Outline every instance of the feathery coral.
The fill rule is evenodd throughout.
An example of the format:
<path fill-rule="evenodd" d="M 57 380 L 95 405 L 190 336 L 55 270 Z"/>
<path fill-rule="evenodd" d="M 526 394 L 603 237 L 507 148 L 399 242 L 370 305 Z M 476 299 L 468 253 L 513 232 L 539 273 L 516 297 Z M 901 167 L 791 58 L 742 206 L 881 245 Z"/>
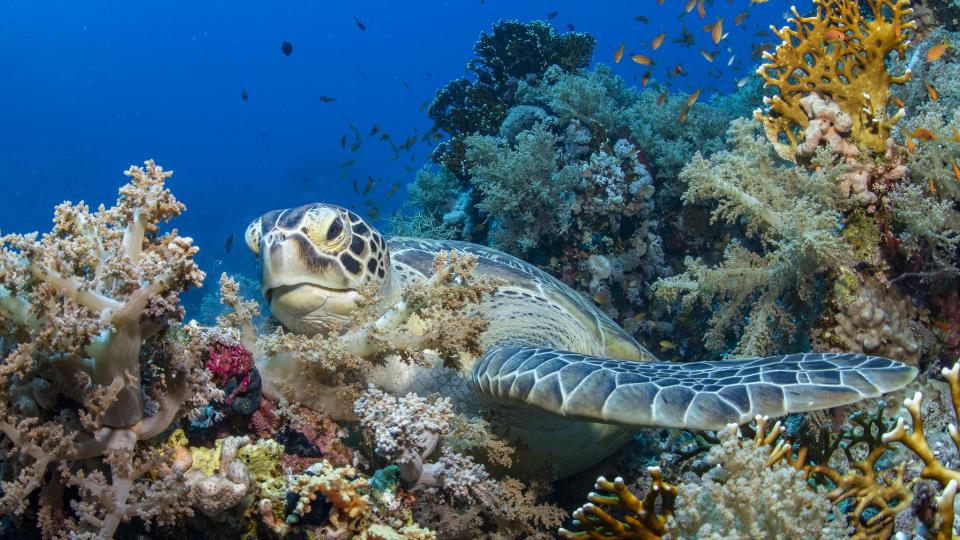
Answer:
<path fill-rule="evenodd" d="M 904 82 L 910 75 L 909 69 L 901 76 L 890 75 L 884 61 L 890 52 L 896 51 L 902 59 L 909 44 L 908 33 L 917 26 L 910 19 L 912 12 L 908 0 L 869 0 L 862 3 L 869 7 L 870 14 L 861 13 L 858 0 L 815 0 L 816 15 L 803 17 L 792 7 L 793 17 L 789 21 L 794 27 L 770 28 L 783 41 L 773 53 L 763 52 L 766 62 L 757 71 L 767 85 L 777 89 L 777 95 L 764 101 L 770 106 L 767 112 L 757 110 L 753 115 L 764 124 L 768 137 L 783 159 L 795 159 L 801 132 L 807 128 L 810 118 L 801 106 L 800 99 L 813 92 L 831 98 L 851 120 L 850 132 L 854 142 L 864 150 L 883 151 L 892 126 L 903 114 L 902 110 L 889 117 L 890 85 Z"/>

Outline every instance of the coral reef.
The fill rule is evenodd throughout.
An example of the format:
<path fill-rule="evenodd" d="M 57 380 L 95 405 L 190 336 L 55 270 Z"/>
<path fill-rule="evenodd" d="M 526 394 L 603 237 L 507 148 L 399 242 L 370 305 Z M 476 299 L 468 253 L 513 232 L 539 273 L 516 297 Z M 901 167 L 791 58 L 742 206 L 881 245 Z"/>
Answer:
<path fill-rule="evenodd" d="M 816 14 L 804 17 L 795 9 L 787 27 L 770 29 L 783 41 L 773 53 L 764 52 L 765 63 L 757 71 L 768 87 L 776 88 L 776 95 L 764 100 L 770 110 L 756 112 L 755 117 L 763 123 L 768 137 L 782 158 L 793 159 L 802 140 L 800 133 L 808 129 L 811 119 L 800 100 L 813 92 L 829 97 L 846 116 L 852 141 L 864 151 L 884 152 L 892 127 L 903 114 L 902 109 L 892 116 L 888 114 L 891 85 L 902 83 L 910 77 L 909 70 L 899 76 L 890 75 L 884 61 L 889 53 L 894 52 L 904 59 L 911 31 L 916 25 L 911 19 L 912 10 L 907 0 L 868 0 L 869 13 L 861 13 L 859 2 L 852 0 L 815 0 Z"/>

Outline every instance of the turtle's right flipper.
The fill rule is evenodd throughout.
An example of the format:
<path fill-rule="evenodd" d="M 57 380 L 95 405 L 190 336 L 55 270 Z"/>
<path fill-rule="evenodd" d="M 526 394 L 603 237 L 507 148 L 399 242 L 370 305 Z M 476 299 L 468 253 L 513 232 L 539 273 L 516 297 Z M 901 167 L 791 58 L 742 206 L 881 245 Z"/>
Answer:
<path fill-rule="evenodd" d="M 503 347 L 489 351 L 473 368 L 472 379 L 479 395 L 496 402 L 530 405 L 551 413 L 580 419 L 634 426 L 657 426 L 696 430 L 717 430 L 729 423 L 745 424 L 757 415 L 777 416 L 844 405 L 901 388 L 915 378 L 917 369 L 893 360 L 861 354 L 809 353 L 740 360 L 680 363 L 623 361 L 535 347 Z"/>

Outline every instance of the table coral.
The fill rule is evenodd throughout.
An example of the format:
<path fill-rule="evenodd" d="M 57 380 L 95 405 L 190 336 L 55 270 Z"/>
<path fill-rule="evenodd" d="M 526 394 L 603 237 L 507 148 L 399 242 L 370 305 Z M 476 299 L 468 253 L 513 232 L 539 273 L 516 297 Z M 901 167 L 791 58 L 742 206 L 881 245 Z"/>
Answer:
<path fill-rule="evenodd" d="M 788 27 L 770 29 L 783 41 L 773 53 L 763 52 L 766 63 L 756 70 L 768 87 L 776 88 L 777 94 L 764 100 L 769 107 L 766 111 L 757 110 L 754 114 L 764 125 L 768 137 L 783 159 L 795 159 L 802 138 L 800 133 L 807 129 L 811 119 L 802 107 L 799 100 L 814 92 L 830 98 L 851 121 L 850 132 L 853 143 L 865 150 L 883 152 L 892 127 L 903 114 L 902 110 L 891 116 L 888 112 L 891 85 L 902 83 L 911 77 L 909 70 L 899 77 L 889 73 L 884 61 L 889 53 L 896 52 L 902 59 L 909 44 L 909 33 L 916 25 L 910 20 L 912 12 L 908 0 L 866 0 L 870 13 L 862 13 L 858 0 L 815 0 L 816 14 L 802 17 L 794 7 Z"/>

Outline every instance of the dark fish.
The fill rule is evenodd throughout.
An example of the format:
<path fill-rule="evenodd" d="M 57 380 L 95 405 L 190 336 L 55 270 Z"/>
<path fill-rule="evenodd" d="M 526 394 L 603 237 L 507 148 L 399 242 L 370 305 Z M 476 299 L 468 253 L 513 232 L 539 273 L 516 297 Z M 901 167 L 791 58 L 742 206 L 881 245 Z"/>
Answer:
<path fill-rule="evenodd" d="M 374 207 L 375 208 L 370 208 L 366 213 L 369 218 L 371 219 L 375 219 L 379 216 L 379 212 L 378 208 Z"/>
<path fill-rule="evenodd" d="M 347 160 L 341 163 L 341 167 L 343 168 L 348 167 L 354 164 L 355 162 L 355 160 L 354 160 L 350 159 L 352 160 Z"/>
<path fill-rule="evenodd" d="M 401 77 L 400 80 L 406 90 L 411 90 L 411 89 L 410 85 L 406 82 L 404 78 Z"/>
<path fill-rule="evenodd" d="M 569 23 L 567 25 L 568 30 L 572 32 L 576 31 L 575 30 L 575 28 L 573 24 Z"/>
<path fill-rule="evenodd" d="M 356 178 L 353 178 L 352 180 L 352 184 L 353 190 L 355 193 L 359 193 L 358 183 L 357 182 Z"/>
<path fill-rule="evenodd" d="M 353 16 L 354 19 L 357 27 L 362 31 L 365 31 L 366 29 L 365 25 L 361 22 L 357 16 Z"/>
<path fill-rule="evenodd" d="M 360 148 L 362 143 L 360 139 L 358 137 L 351 146 L 350 148 L 350 152 L 356 152 Z"/>
<path fill-rule="evenodd" d="M 404 168 L 407 172 L 411 172 L 411 173 L 415 172 L 415 169 L 412 167 L 408 165 L 405 165 Z"/>
<path fill-rule="evenodd" d="M 354 133 L 359 134 L 359 130 L 352 122 L 348 122 L 348 126 Z"/>
<path fill-rule="evenodd" d="M 423 102 L 419 110 L 419 112 L 422 112 L 426 110 L 429 106 L 431 102 L 430 100 L 427 100 Z"/>
<path fill-rule="evenodd" d="M 282 52 L 285 56 L 289 56 L 291 55 L 293 50 L 293 44 L 287 41 L 283 41 L 281 46 L 281 50 Z"/>
<path fill-rule="evenodd" d="M 411 136 L 407 138 L 403 147 L 404 149 L 408 151 L 413 147 L 417 140 L 417 135 L 411 135 Z"/>
<path fill-rule="evenodd" d="M 225 252 L 229 254 L 231 251 L 235 235 L 232 232 L 226 240 L 224 247 Z"/>
<path fill-rule="evenodd" d="M 551 11 L 547 16 L 549 20 L 553 20 L 558 14 L 560 12 L 556 11 Z"/>
<path fill-rule="evenodd" d="M 330 103 L 335 102 L 338 100 L 336 98 L 331 96 L 325 95 L 320 95 L 319 100 L 323 103 Z"/>
<path fill-rule="evenodd" d="M 391 139 L 389 133 L 385 132 L 379 137 L 379 140 L 384 141 Z"/>
<path fill-rule="evenodd" d="M 638 22 L 643 24 L 647 24 L 649 21 L 648 17 L 642 15 L 634 16 L 634 20 Z"/>
<path fill-rule="evenodd" d="M 249 97 L 247 90 L 244 88 L 243 88 L 241 93 L 241 97 L 244 102 L 247 102 Z"/>
<path fill-rule="evenodd" d="M 347 138 L 346 134 L 342 134 L 340 141 L 340 144 L 341 148 L 346 148 L 346 144 Z"/>
<path fill-rule="evenodd" d="M 424 73 L 428 78 L 432 77 L 431 73 L 429 71 L 425 71 Z"/>
<path fill-rule="evenodd" d="M 369 136 L 372 136 L 376 134 L 380 131 L 380 127 L 377 123 L 372 126 L 370 133 L 369 131 Z"/>
<path fill-rule="evenodd" d="M 368 176 L 368 181 L 363 190 L 362 194 L 365 195 L 369 194 L 374 188 L 375 186 L 375 180 L 370 176 Z"/>
<path fill-rule="evenodd" d="M 695 36 L 683 25 L 681 31 L 680 37 L 673 39 L 673 42 L 679 44 L 684 47 L 689 47 L 695 44 Z"/>
<path fill-rule="evenodd" d="M 401 185 L 401 182 L 397 182 L 392 185 L 390 190 L 387 195 L 387 198 L 391 198 L 399 189 Z"/>

